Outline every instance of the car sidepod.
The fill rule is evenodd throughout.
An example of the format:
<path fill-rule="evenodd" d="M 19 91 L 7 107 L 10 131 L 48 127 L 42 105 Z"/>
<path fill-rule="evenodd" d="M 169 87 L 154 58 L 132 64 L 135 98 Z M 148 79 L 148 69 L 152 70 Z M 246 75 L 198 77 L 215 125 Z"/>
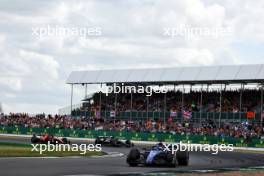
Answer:
<path fill-rule="evenodd" d="M 155 162 L 154 162 L 156 157 L 163 152 L 159 150 L 151 150 L 148 155 L 145 162 L 147 163 L 145 164 L 152 165 L 150 164 L 155 164 Z"/>

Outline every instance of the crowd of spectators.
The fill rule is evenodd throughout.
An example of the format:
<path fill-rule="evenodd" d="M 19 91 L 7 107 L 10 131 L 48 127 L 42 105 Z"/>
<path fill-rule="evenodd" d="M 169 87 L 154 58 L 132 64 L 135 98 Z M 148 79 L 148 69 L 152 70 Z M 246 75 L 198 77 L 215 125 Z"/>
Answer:
<path fill-rule="evenodd" d="M 197 126 L 189 121 L 176 122 L 170 121 L 164 122 L 157 119 L 157 120 L 150 119 L 146 121 L 136 121 L 114 120 L 107 120 L 99 118 L 89 117 L 73 118 L 69 116 L 63 116 L 57 115 L 53 116 L 49 115 L 41 114 L 33 116 L 26 114 L 21 113 L 19 114 L 10 113 L 9 115 L 5 115 L 0 118 L 0 126 L 14 126 L 32 128 L 47 128 L 68 129 L 91 130 L 97 130 L 120 131 L 140 132 L 155 133 L 153 132 L 162 133 L 167 133 L 185 135 L 183 134 L 196 135 L 207 135 L 223 137 L 226 136 L 238 138 L 264 138 L 264 128 L 259 124 L 253 124 L 247 121 L 239 123 L 234 124 L 228 123 L 222 123 L 220 127 L 211 120 L 204 121 L 202 125 Z"/>
<path fill-rule="evenodd" d="M 154 93 L 149 97 L 143 94 L 133 94 L 133 100 L 131 106 L 131 94 L 109 94 L 107 97 L 105 94 L 95 93 L 91 99 L 93 101 L 87 101 L 83 107 L 74 110 L 75 114 L 80 114 L 85 111 L 93 111 L 93 109 L 101 109 L 101 111 L 107 111 L 116 110 L 116 112 L 125 112 L 130 111 L 149 112 L 153 111 L 155 112 L 159 111 L 163 112 L 164 110 L 169 111 L 173 110 L 179 112 L 183 110 L 189 110 L 193 112 L 230 112 L 232 113 L 254 111 L 255 112 L 260 112 L 261 107 L 260 96 L 260 90 L 255 90 L 247 89 L 241 94 L 240 90 L 236 90 L 222 91 L 221 108 L 220 107 L 220 91 L 203 91 L 201 96 L 201 91 L 192 91 L 183 94 L 179 91 L 168 91 L 165 100 L 164 94 L 160 93 Z"/>

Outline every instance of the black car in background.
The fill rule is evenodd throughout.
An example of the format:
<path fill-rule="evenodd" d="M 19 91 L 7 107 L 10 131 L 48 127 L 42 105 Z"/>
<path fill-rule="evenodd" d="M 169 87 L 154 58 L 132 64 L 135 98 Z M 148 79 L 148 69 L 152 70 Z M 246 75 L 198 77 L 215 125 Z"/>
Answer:
<path fill-rule="evenodd" d="M 95 140 L 95 144 L 101 144 L 103 146 L 121 147 L 133 147 L 134 145 L 130 140 L 126 140 L 124 141 L 114 137 L 115 136 L 98 136 Z"/>

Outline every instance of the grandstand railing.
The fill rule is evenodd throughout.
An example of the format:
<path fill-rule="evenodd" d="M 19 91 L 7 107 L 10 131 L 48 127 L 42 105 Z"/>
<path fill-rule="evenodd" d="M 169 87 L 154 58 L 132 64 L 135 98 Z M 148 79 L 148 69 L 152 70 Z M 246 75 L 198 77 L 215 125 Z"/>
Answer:
<path fill-rule="evenodd" d="M 162 111 L 151 111 L 147 112 L 143 111 L 128 111 L 118 112 L 115 117 L 111 117 L 110 115 L 110 111 L 102 111 L 100 117 L 107 119 L 111 119 L 130 120 L 140 120 L 145 121 L 149 119 L 154 119 L 152 120 L 158 119 L 167 121 L 170 116 L 170 112 L 166 112 Z M 208 120 L 218 121 L 225 122 L 239 122 L 247 120 L 247 112 L 239 112 L 235 113 L 231 112 L 221 112 L 223 113 L 215 112 L 193 112 L 191 118 L 192 121 L 197 122 Z M 96 115 L 92 112 L 88 111 L 80 111 L 76 113 L 71 114 L 76 117 L 93 117 Z M 180 121 L 184 120 L 184 118 L 182 112 L 178 112 L 176 116 L 172 119 L 175 121 Z M 256 114 L 255 118 L 250 121 L 254 122 L 259 123 L 261 118 L 261 113 L 256 113 Z"/>

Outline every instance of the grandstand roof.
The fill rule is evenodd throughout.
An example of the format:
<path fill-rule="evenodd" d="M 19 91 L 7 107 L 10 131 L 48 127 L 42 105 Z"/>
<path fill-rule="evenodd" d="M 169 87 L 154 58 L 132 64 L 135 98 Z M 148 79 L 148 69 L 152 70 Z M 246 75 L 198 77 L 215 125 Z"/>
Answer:
<path fill-rule="evenodd" d="M 264 63 L 259 65 L 237 65 L 215 66 L 184 67 L 168 68 L 160 68 L 138 69 L 109 70 L 82 71 L 73 71 L 69 76 L 67 80 L 67 84 L 89 84 L 112 83 L 136 83 L 159 84 L 163 83 L 184 84 L 200 84 L 229 83 L 259 83 L 264 82 Z"/>

